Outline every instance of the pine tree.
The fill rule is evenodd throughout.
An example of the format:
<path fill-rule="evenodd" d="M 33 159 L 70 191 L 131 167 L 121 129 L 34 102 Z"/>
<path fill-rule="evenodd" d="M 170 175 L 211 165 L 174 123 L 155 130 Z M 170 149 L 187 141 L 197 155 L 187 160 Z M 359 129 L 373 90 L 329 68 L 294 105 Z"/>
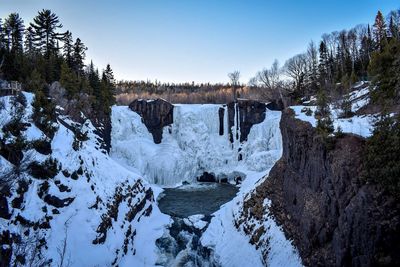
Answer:
<path fill-rule="evenodd" d="M 34 29 L 35 35 L 35 41 L 43 54 L 44 54 L 46 58 L 49 58 L 51 54 L 57 53 L 57 41 L 62 41 L 64 34 L 56 31 L 63 27 L 59 20 L 58 16 L 50 10 L 43 10 L 38 12 L 38 15 L 34 18 L 34 22 L 29 25 Z"/>
<path fill-rule="evenodd" d="M 317 125 L 316 129 L 318 134 L 322 137 L 325 142 L 326 145 L 328 145 L 327 138 L 332 134 L 334 130 L 333 121 L 332 122 L 328 99 L 326 94 L 325 91 L 320 89 L 317 95 L 317 109 L 315 113 L 315 115 L 317 118 Z"/>
<path fill-rule="evenodd" d="M 108 84 L 113 85 L 111 86 L 115 86 L 115 81 L 113 72 L 110 66 L 110 64 L 107 64 L 106 68 L 104 72 L 104 76 Z"/>
<path fill-rule="evenodd" d="M 5 21 L 4 26 L 4 27 L 6 31 L 6 42 L 8 45 L 7 50 L 12 53 L 14 54 L 18 53 L 22 53 L 23 49 L 23 41 L 24 27 L 24 23 L 22 19 L 20 18 L 18 13 L 11 13 Z"/>
<path fill-rule="evenodd" d="M 389 27 L 389 31 L 390 37 L 395 39 L 398 40 L 399 38 L 399 29 L 397 25 L 395 23 L 392 14 L 390 17 Z"/>
<path fill-rule="evenodd" d="M 0 17 L 0 54 L 2 50 L 5 49 L 6 44 L 5 42 L 4 29 L 2 20 Z"/>
<path fill-rule="evenodd" d="M 32 27 L 28 27 L 25 32 L 25 39 L 24 44 L 25 52 L 28 56 L 32 56 L 35 53 L 36 49 L 34 42 L 34 34 L 33 29 Z"/>
<path fill-rule="evenodd" d="M 327 49 L 326 45 L 324 41 L 321 41 L 319 49 L 319 55 L 320 53 L 319 60 L 318 70 L 319 77 L 319 81 L 321 88 L 323 88 L 325 90 L 327 89 L 328 77 L 328 56 Z"/>
<path fill-rule="evenodd" d="M 102 74 L 101 87 L 101 97 L 103 101 L 103 103 L 101 103 L 103 112 L 108 115 L 110 111 L 110 106 L 114 104 L 115 102 L 114 96 L 115 86 L 115 82 L 112 69 L 111 68 L 109 64 L 108 64 L 105 70 L 104 70 Z"/>
<path fill-rule="evenodd" d="M 373 90 L 371 93 L 371 98 L 372 102 L 377 103 L 382 105 L 391 104 L 400 101 L 400 54 L 400 41 L 393 39 L 387 44 L 383 46 L 381 50 L 377 50 L 372 54 L 370 64 L 368 68 L 368 72 L 372 79 L 373 84 L 378 86 L 377 90 Z"/>
<path fill-rule="evenodd" d="M 375 22 L 373 26 L 373 31 L 376 44 L 378 49 L 381 49 L 382 47 L 382 43 L 386 38 L 386 32 L 387 32 L 386 28 L 386 24 L 383 16 L 381 12 L 382 11 L 378 11 L 377 16 L 376 14 Z"/>
<path fill-rule="evenodd" d="M 34 69 L 31 73 L 29 78 L 28 78 L 26 86 L 27 90 L 34 92 L 43 91 L 43 90 L 45 86 L 45 81 L 37 70 L 38 69 Z"/>
<path fill-rule="evenodd" d="M 400 198 L 400 116 L 392 117 L 386 114 L 384 114 L 375 122 L 373 134 L 367 141 L 366 143 L 364 155 L 364 171 L 363 175 L 366 181 L 376 183 L 381 185 L 398 198 Z"/>
<path fill-rule="evenodd" d="M 63 55 L 69 67 L 72 68 L 73 66 L 73 51 L 74 47 L 73 46 L 73 42 L 72 33 L 69 31 L 67 31 L 64 37 L 63 42 L 64 42 L 63 49 Z"/>
<path fill-rule="evenodd" d="M 65 89 L 67 93 L 67 98 L 71 99 L 77 95 L 80 84 L 80 83 L 79 79 L 76 74 L 70 69 L 66 63 L 63 63 L 61 66 L 60 82 L 61 84 Z"/>
<path fill-rule="evenodd" d="M 84 75 L 84 68 L 85 52 L 87 49 L 87 48 L 81 40 L 80 38 L 77 38 L 74 44 L 73 49 L 73 66 L 72 68 L 79 77 Z"/>

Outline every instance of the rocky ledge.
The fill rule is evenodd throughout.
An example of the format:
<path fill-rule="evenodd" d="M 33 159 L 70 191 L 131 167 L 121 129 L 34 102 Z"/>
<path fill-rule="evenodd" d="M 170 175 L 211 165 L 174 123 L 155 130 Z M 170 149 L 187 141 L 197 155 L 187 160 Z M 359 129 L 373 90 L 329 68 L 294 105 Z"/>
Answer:
<path fill-rule="evenodd" d="M 228 104 L 228 125 L 230 140 L 232 143 L 234 139 L 238 140 L 239 138 L 241 142 L 247 141 L 248 134 L 249 134 L 252 126 L 259 123 L 263 122 L 265 118 L 266 114 L 266 105 L 263 103 L 257 101 L 244 99 L 240 99 L 236 102 L 232 102 Z M 232 130 L 232 128 L 236 125 L 237 128 L 234 132 L 236 132 L 236 137 Z M 239 116 L 234 117 L 236 113 Z M 236 123 L 234 122 L 236 118 Z M 220 114 L 220 116 L 224 114 Z"/>
<path fill-rule="evenodd" d="M 247 141 L 247 138 L 253 125 L 263 122 L 265 118 L 267 105 L 258 101 L 243 99 L 239 99 L 238 101 L 227 104 L 228 125 L 228 129 L 224 129 L 224 123 L 225 109 L 221 106 L 218 112 L 215 116 L 218 116 L 220 124 L 219 134 L 223 135 L 225 130 L 229 132 L 230 141 L 239 140 L 242 142 Z M 139 114 L 142 118 L 143 122 L 149 131 L 153 136 L 154 142 L 157 144 L 161 143 L 163 128 L 164 127 L 173 123 L 173 112 L 174 106 L 170 103 L 162 99 L 152 100 L 140 100 L 135 100 L 128 106 L 131 110 Z M 237 128 L 234 132 L 232 129 L 235 124 Z M 235 113 L 240 115 L 235 117 Z"/>
<path fill-rule="evenodd" d="M 283 112 L 280 125 L 283 139 L 283 156 L 272 169 L 268 178 L 260 184 L 244 204 L 242 215 L 248 219 L 240 221 L 245 226 L 251 222 L 263 220 L 263 214 L 267 213 L 264 200 L 271 199 L 270 211 L 282 226 L 288 238 L 292 239 L 302 258 L 303 262 L 306 266 L 400 266 L 400 203 L 378 186 L 365 183 L 360 176 L 362 172 L 362 153 L 365 142 L 363 138 L 352 135 L 346 135 L 336 138 L 333 147 L 328 149 L 309 123 L 295 119 L 293 111 L 288 109 Z M 254 233 L 259 232 L 255 228 Z"/>
<path fill-rule="evenodd" d="M 149 131 L 153 136 L 154 142 L 157 144 L 161 143 L 162 137 L 163 127 L 169 125 L 173 123 L 173 105 L 170 103 L 162 99 L 158 99 L 156 100 L 134 100 L 129 106 L 129 108 L 139 114 L 142 118 L 143 122 Z"/>

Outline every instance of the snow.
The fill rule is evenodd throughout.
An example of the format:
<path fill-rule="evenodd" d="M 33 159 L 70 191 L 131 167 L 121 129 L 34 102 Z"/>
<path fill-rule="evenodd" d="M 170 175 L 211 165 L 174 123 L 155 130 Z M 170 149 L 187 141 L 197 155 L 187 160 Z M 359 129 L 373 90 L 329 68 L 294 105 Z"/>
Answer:
<path fill-rule="evenodd" d="M 37 232 L 46 239 L 47 247 L 44 257 L 53 259 L 53 264 L 57 266 L 60 262 L 59 251 L 67 238 L 66 256 L 70 260 L 70 266 L 110 266 L 113 260 L 117 259 L 118 266 L 154 266 L 159 256 L 155 241 L 163 235 L 172 221 L 170 217 L 161 213 L 155 202 L 147 201 L 144 210 L 152 204 L 152 211 L 150 216 L 135 217 L 130 223 L 124 218 L 130 208 L 128 201 L 124 200 L 119 204 L 117 219 L 112 221 L 104 244 L 92 244 L 103 216 L 112 202 L 116 188 L 121 188 L 122 192 L 127 192 L 128 186 L 142 180 L 144 190 L 139 192 L 132 200 L 134 204 L 145 198 L 143 191 L 152 188 L 155 200 L 162 192 L 161 186 L 174 186 L 184 181 L 193 181 L 199 175 L 206 171 L 232 178 L 237 173 L 244 174 L 246 178 L 242 182 L 239 192 L 233 200 L 225 204 L 214 215 L 210 223 L 205 222 L 203 215 L 194 215 L 184 219 L 185 223 L 205 232 L 200 240 L 202 244 L 213 249 L 213 254 L 222 266 L 276 266 L 283 263 L 288 266 L 301 266 L 296 249 L 285 239 L 282 229 L 275 225 L 272 217 L 265 222 L 271 236 L 270 251 L 267 262 L 263 262 L 261 251 L 249 243 L 249 236 L 241 229 L 236 229 L 234 221 L 239 215 L 246 196 L 261 182 L 282 153 L 282 142 L 279 127 L 281 112 L 266 110 L 266 118 L 263 122 L 253 126 L 249 134 L 247 142 L 241 143 L 237 141 L 230 143 L 227 131 L 228 119 L 225 111 L 224 126 L 224 135 L 220 136 L 218 110 L 222 107 L 227 111 L 226 106 L 218 105 L 181 105 L 174 106 L 174 124 L 164 128 L 162 144 L 155 144 L 140 116 L 126 107 L 112 107 L 112 146 L 111 157 L 99 150 L 94 126 L 88 120 L 83 127 L 83 131 L 87 132 L 89 140 L 82 142 L 82 147 L 76 151 L 71 147 L 74 141 L 74 133 L 60 123 L 52 141 L 52 157 L 58 160 L 63 169 L 72 173 L 81 167 L 88 176 L 82 175 L 76 180 L 66 177 L 60 172 L 54 178 L 49 180 L 49 193 L 60 198 L 72 197 L 74 199 L 68 207 L 58 208 L 59 214 L 52 214 L 53 207 L 44 203 L 37 193 L 43 181 L 28 177 L 32 181 L 26 194 L 22 210 L 14 213 L 20 213 L 25 219 L 41 222 L 46 215 L 51 215 L 50 229 L 44 229 Z M 23 120 L 31 124 L 23 134 L 31 141 L 44 138 L 44 134 L 34 126 L 31 120 L 33 95 L 25 93 L 28 103 Z M 11 119 L 10 98 L 5 98 L 6 106 L 1 112 L 1 127 Z M 136 232 L 126 254 L 121 253 L 129 225 Z M 7 220 L 0 219 L 0 228 L 6 227 L 13 232 L 21 232 L 20 226 L 9 224 Z M 49 157 L 29 150 L 40 163 Z M 56 182 L 71 188 L 71 192 L 59 192 Z M 0 165 L 3 169 L 13 167 L 0 156 Z M 99 196 L 102 201 L 97 209 L 92 207 Z M 59 117 L 68 124 L 74 124 L 68 117 Z M 192 188 L 200 186 L 193 183 L 182 187 Z M 243 155 L 243 161 L 238 161 L 239 153 Z M 42 210 L 43 206 L 47 206 L 47 210 Z"/>
<path fill-rule="evenodd" d="M 189 226 L 192 226 L 200 230 L 204 229 L 207 226 L 207 222 L 201 219 L 205 218 L 204 217 L 204 215 L 200 214 L 196 215 L 193 215 L 183 219 L 184 223 Z"/>
<path fill-rule="evenodd" d="M 373 124 L 375 117 L 374 115 L 356 115 L 349 118 L 338 118 L 340 111 L 334 110 L 333 109 L 332 114 L 333 124 L 336 131 L 340 126 L 342 132 L 355 134 L 366 138 L 372 135 Z M 303 121 L 309 122 L 314 128 L 317 124 L 317 120 L 314 116 L 314 113 L 317 108 L 316 106 L 304 106 L 298 105 L 300 106 L 293 106 L 289 107 L 295 112 L 295 117 Z M 313 115 L 307 116 L 302 110 L 305 108 L 309 108 L 312 112 Z"/>
<path fill-rule="evenodd" d="M 279 129 L 269 129 L 265 122 L 253 126 L 247 142 L 240 144 L 237 140 L 233 145 L 229 142 L 227 127 L 227 112 L 225 112 L 224 125 L 224 135 L 219 136 L 219 124 L 218 109 L 227 107 L 220 105 L 207 104 L 201 105 L 190 105 L 180 104 L 174 106 L 174 123 L 170 126 L 164 127 L 162 144 L 155 144 L 151 135 L 143 123 L 140 116 L 126 107 L 112 107 L 112 145 L 111 156 L 116 160 L 129 169 L 135 169 L 144 174 L 144 178 L 151 183 L 167 186 L 174 186 L 186 181 L 192 182 L 205 171 L 214 173 L 218 176 L 234 177 L 233 172 L 246 170 L 253 171 L 264 171 L 266 164 L 272 163 L 270 149 L 276 147 L 272 139 L 264 139 L 265 131 L 279 132 Z M 280 117 L 272 111 L 267 110 L 265 115 L 279 121 Z M 239 152 L 243 154 L 243 161 L 238 161 Z M 242 151 L 238 152 L 240 147 Z"/>
<path fill-rule="evenodd" d="M 114 258 L 118 257 L 118 266 L 154 266 L 158 257 L 155 241 L 163 235 L 165 227 L 171 223 L 169 216 L 161 213 L 155 202 L 147 201 L 145 208 L 152 204 L 152 211 L 149 217 L 143 216 L 139 219 L 135 217 L 131 223 L 125 220 L 125 215 L 129 209 L 128 202 L 122 202 L 119 207 L 118 218 L 107 231 L 107 237 L 104 244 L 91 244 L 97 235 L 96 231 L 101 221 L 102 216 L 107 210 L 108 203 L 113 200 L 115 189 L 119 187 L 126 191 L 128 185 L 132 185 L 142 179 L 137 170 L 133 172 L 125 168 L 97 148 L 97 137 L 94 133 L 95 129 L 91 123 L 87 122 L 83 129 L 88 132 L 89 140 L 82 143 L 82 147 L 76 152 L 72 147 L 75 134 L 61 124 L 58 124 L 58 129 L 52 141 L 52 157 L 58 160 L 63 169 L 71 173 L 82 167 L 89 177 L 81 176 L 76 180 L 66 177 L 60 172 L 52 179 L 47 180 L 50 187 L 48 193 L 60 198 L 73 197 L 73 202 L 67 207 L 58 208 L 59 214 L 52 213 L 53 207 L 45 203 L 38 195 L 38 190 L 43 181 L 36 179 L 25 174 L 25 178 L 32 181 L 24 196 L 23 209 L 14 211 L 13 216 L 19 214 L 29 220 L 42 222 L 46 215 L 53 217 L 50 221 L 51 229 L 40 229 L 36 231 L 31 231 L 30 235 L 36 235 L 45 237 L 47 244 L 44 256 L 53 260 L 52 265 L 58 266 L 60 260 L 59 251 L 62 247 L 65 238 L 67 239 L 66 256 L 65 260 L 69 260 L 70 266 L 110 266 Z M 31 124 L 23 134 L 30 141 L 43 138 L 44 134 L 31 121 L 33 94 L 25 93 L 28 104 L 22 121 Z M 0 111 L 0 128 L 12 119 L 13 110 L 10 103 L 11 97 L 4 97 L 5 108 Z M 126 232 L 129 224 L 136 233 L 127 254 L 116 253 L 122 249 Z M 22 233 L 23 229 L 17 225 L 11 224 L 6 220 L 0 218 L 0 228 L 9 230 L 15 233 Z M 30 150 L 25 155 L 31 153 L 34 159 L 41 162 L 49 157 Z M 155 199 L 162 189 L 142 181 L 144 189 L 153 188 Z M 1 173 L 13 165 L 0 156 Z M 56 181 L 71 188 L 71 192 L 60 192 L 56 185 Z M 97 196 L 104 202 L 99 204 L 99 209 L 90 208 L 96 201 Z M 138 202 L 145 197 L 144 192 L 138 192 L 135 198 Z M 67 118 L 63 118 L 68 124 L 73 123 Z M 47 211 L 42 210 L 43 206 L 47 206 Z"/>
<path fill-rule="evenodd" d="M 248 141 L 243 143 L 236 140 L 231 145 L 227 131 L 228 120 L 225 106 L 208 104 L 204 105 L 192 105 L 180 104 L 174 106 L 174 123 L 170 126 L 164 128 L 163 137 L 161 144 L 155 144 L 151 135 L 143 124 L 140 116 L 126 107 L 113 107 L 112 114 L 112 149 L 111 156 L 128 168 L 139 170 L 150 183 L 157 183 L 167 187 L 177 185 L 184 181 L 194 182 L 195 177 L 206 171 L 230 177 L 234 173 L 240 173 L 247 177 L 242 183 L 238 194 L 233 200 L 225 204 L 215 214 L 205 231 L 201 239 L 202 245 L 213 249 L 214 255 L 222 266 L 265 266 L 260 251 L 249 243 L 249 236 L 234 226 L 235 217 L 239 216 L 245 196 L 255 188 L 263 179 L 282 154 L 282 143 L 279 125 L 281 116 L 281 112 L 266 110 L 266 119 L 261 123 L 253 125 L 248 136 Z M 274 236 L 270 245 L 274 256 L 268 259 L 268 265 L 277 266 L 288 258 L 287 266 L 302 266 L 297 251 L 285 238 L 282 230 L 270 218 L 267 222 L 268 226 L 272 229 L 269 233 Z M 201 220 L 201 215 L 196 215 L 183 219 L 186 224 L 202 229 L 206 228 L 206 222 Z M 225 109 L 224 126 L 224 135 L 219 136 L 219 122 L 218 111 L 221 107 Z M 194 189 L 198 190 L 201 185 L 195 183 L 179 186 L 187 190 Z M 238 161 L 239 147 L 243 157 L 243 161 Z M 232 130 L 236 130 L 235 124 Z"/>
<path fill-rule="evenodd" d="M 349 118 L 339 118 L 343 111 L 339 108 L 336 108 L 335 105 L 330 105 L 331 115 L 331 119 L 333 120 L 333 124 L 336 131 L 340 128 L 344 133 L 350 133 L 358 135 L 366 138 L 372 135 L 373 124 L 377 115 L 355 115 Z M 352 112 L 355 112 L 369 103 L 369 96 L 370 88 L 367 82 L 360 82 L 355 84 L 353 88 L 354 90 L 349 93 L 349 99 L 351 102 Z M 303 121 L 309 122 L 315 128 L 317 124 L 317 120 L 314 115 L 317 108 L 316 106 L 297 105 L 289 107 L 295 112 L 295 117 Z M 306 112 L 307 108 L 311 111 L 311 115 L 307 115 Z"/>
<path fill-rule="evenodd" d="M 234 225 L 234 221 L 240 214 L 243 202 L 248 194 L 254 190 L 257 185 L 263 181 L 276 161 L 282 156 L 282 138 L 279 130 L 280 112 L 269 112 L 263 123 L 253 126 L 249 135 L 248 140 L 258 140 L 256 143 L 262 139 L 259 134 L 263 133 L 267 149 L 268 156 L 268 160 L 264 162 L 266 170 L 260 172 L 254 171 L 246 171 L 247 178 L 243 183 L 237 196 L 231 201 L 223 205 L 219 211 L 215 212 L 210 224 L 201 238 L 202 245 L 210 247 L 214 250 L 219 262 L 222 266 L 270 266 L 302 266 L 297 250 L 293 246 L 285 237 L 282 229 L 278 227 L 272 217 L 265 221 L 264 229 L 270 229 L 266 232 L 270 238 L 269 248 L 271 252 L 268 255 L 267 263 L 263 261 L 260 250 L 249 243 L 249 238 L 242 229 L 238 231 Z M 255 145 L 256 149 L 259 146 Z"/>

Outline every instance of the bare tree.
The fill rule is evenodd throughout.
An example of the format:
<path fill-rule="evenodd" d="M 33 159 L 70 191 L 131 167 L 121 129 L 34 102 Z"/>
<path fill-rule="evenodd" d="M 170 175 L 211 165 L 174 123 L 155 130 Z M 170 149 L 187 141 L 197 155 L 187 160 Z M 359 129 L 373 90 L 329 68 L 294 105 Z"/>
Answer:
<path fill-rule="evenodd" d="M 228 76 L 231 82 L 232 90 L 233 88 L 233 94 L 234 100 L 236 103 L 237 99 L 237 90 L 239 83 L 240 75 L 240 71 L 236 70 L 228 74 Z"/>
<path fill-rule="evenodd" d="M 302 53 L 304 54 L 299 54 L 289 59 L 285 62 L 284 69 L 285 74 L 294 80 L 295 84 L 295 90 L 297 91 L 301 91 L 304 80 L 307 70 L 306 65 L 307 67 L 307 58 L 306 54 Z"/>
<path fill-rule="evenodd" d="M 71 266 L 72 262 L 71 261 L 71 257 L 69 253 L 68 257 L 66 254 L 67 252 L 68 238 L 68 230 L 71 218 L 75 215 L 75 214 L 68 218 L 64 224 L 64 227 L 65 235 L 61 246 L 57 247 L 57 252 L 59 255 L 59 262 L 58 267 L 67 267 Z"/>
<path fill-rule="evenodd" d="M 279 66 L 278 60 L 275 60 L 270 69 L 266 68 L 261 71 L 257 73 L 257 77 L 258 81 L 262 84 L 262 90 L 260 93 L 261 97 L 268 101 L 280 99 L 284 107 L 287 107 L 286 102 L 284 97 L 288 92 L 286 84 L 281 80 L 280 76 L 283 70 Z"/>
<path fill-rule="evenodd" d="M 251 77 L 249 80 L 248 85 L 249 87 L 254 88 L 258 86 L 258 81 L 257 77 Z"/>

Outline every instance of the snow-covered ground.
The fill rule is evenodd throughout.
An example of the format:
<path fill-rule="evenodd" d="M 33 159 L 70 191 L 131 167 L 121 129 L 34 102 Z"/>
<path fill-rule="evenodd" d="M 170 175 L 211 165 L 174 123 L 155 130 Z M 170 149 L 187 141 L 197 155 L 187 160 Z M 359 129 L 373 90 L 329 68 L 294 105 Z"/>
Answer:
<path fill-rule="evenodd" d="M 42 222 L 48 220 L 50 228 L 31 230 L 26 238 L 31 241 L 43 237 L 46 241 L 46 248 L 43 252 L 44 259 L 52 259 L 51 266 L 60 266 L 61 258 L 61 252 L 65 249 L 64 266 L 110 266 L 115 259 L 119 266 L 153 266 L 158 258 L 155 242 L 163 233 L 166 226 L 170 224 L 170 218 L 160 212 L 154 201 L 147 201 L 144 193 L 152 187 L 137 174 L 126 169 L 96 147 L 96 138 L 93 125 L 88 121 L 83 130 L 88 132 L 89 141 L 82 142 L 82 147 L 76 152 L 72 147 L 75 134 L 61 124 L 57 124 L 58 128 L 51 143 L 52 151 L 51 155 L 47 156 L 40 154 L 32 149 L 26 152 L 31 154 L 34 160 L 41 162 L 50 157 L 57 159 L 63 171 L 67 171 L 71 174 L 80 168 L 84 170 L 77 180 L 64 176 L 63 172 L 59 172 L 55 177 L 46 181 L 34 178 L 25 173 L 23 178 L 31 182 L 29 189 L 24 195 L 24 201 L 20 210 L 8 207 L 13 215 L 10 220 L 0 218 L 0 230 L 8 229 L 12 233 L 22 234 L 27 229 L 19 224 L 14 225 L 11 221 L 18 215 L 32 222 Z M 119 204 L 117 218 L 111 222 L 111 227 L 106 231 L 107 237 L 103 244 L 92 244 L 98 235 L 97 230 L 102 221 L 102 217 L 107 213 L 108 205 L 114 201 L 116 188 L 121 188 L 122 194 L 133 194 L 132 204 L 128 204 L 129 196 Z M 27 140 L 35 140 L 45 136 L 31 121 L 33 95 L 29 93 L 24 93 L 27 99 L 28 105 L 22 120 L 31 124 L 23 134 Z M 49 184 L 48 193 L 61 199 L 68 198 L 74 198 L 69 206 L 58 208 L 56 213 L 54 207 L 45 203 L 38 193 L 45 182 Z M 13 113 L 11 103 L 11 97 L 4 97 L 0 99 L 5 103 L 5 108 L 0 111 L 0 129 L 12 119 Z M 145 200 L 144 210 L 152 206 L 150 216 L 144 216 L 141 209 L 130 223 L 126 220 L 126 216 L 134 203 L 141 200 Z M 127 246 L 128 254 L 121 253 L 129 227 L 136 232 Z M 0 156 L 0 173 L 12 166 L 7 160 Z M 61 192 L 57 186 L 61 184 L 68 187 L 71 191 Z M 154 191 L 154 198 L 161 191 L 156 187 Z M 128 188 L 138 183 L 137 187 L 132 191 Z M 98 209 L 92 206 L 98 202 Z M 64 118 L 67 123 L 71 123 L 68 118 Z M 26 252 L 28 258 L 32 251 Z"/>
<path fill-rule="evenodd" d="M 369 137 L 372 133 L 374 120 L 376 116 L 374 115 L 355 115 L 349 118 L 339 118 L 343 111 L 339 108 L 335 108 L 335 105 L 330 105 L 331 116 L 335 130 L 338 130 L 339 126 L 343 133 L 351 133 L 365 137 Z M 360 82 L 355 84 L 352 92 L 350 92 L 348 97 L 352 107 L 352 112 L 355 112 L 369 103 L 369 95 L 370 89 L 365 82 Z M 294 110 L 296 118 L 310 123 L 315 128 L 317 124 L 317 120 L 314 115 L 317 108 L 316 106 L 302 105 L 298 105 L 289 107 Z M 309 114 L 306 114 L 308 109 L 310 110 Z"/>

